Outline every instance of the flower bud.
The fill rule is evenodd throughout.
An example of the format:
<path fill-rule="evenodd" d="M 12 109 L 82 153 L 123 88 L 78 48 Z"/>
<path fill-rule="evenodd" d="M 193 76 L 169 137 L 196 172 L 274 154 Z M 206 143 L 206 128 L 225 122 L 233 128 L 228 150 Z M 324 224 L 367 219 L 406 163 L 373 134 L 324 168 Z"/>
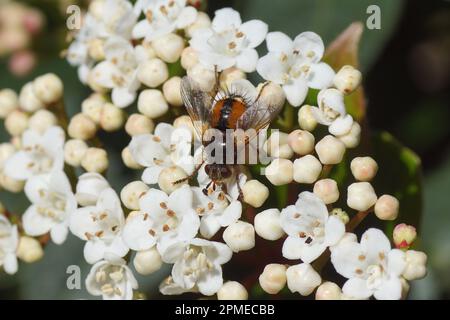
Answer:
<path fill-rule="evenodd" d="M 273 185 L 277 186 L 284 185 L 288 184 L 293 181 L 294 168 L 293 163 L 289 160 L 279 158 L 281 159 L 274 159 L 269 166 L 265 167 L 265 174 L 267 178 Z"/>
<path fill-rule="evenodd" d="M 350 130 L 350 132 L 344 135 L 336 137 L 343 142 L 347 149 L 348 148 L 354 148 L 358 146 L 360 142 L 361 128 L 361 126 L 355 121 L 354 121 Z"/>
<path fill-rule="evenodd" d="M 5 119 L 11 112 L 19 107 L 19 99 L 15 91 L 14 91 L 10 89 L 2 89 L 4 90 L 0 90 L 0 119 Z"/>
<path fill-rule="evenodd" d="M 1 172 L 0 175 L 0 186 L 4 188 L 6 190 L 12 193 L 19 193 L 23 191 L 25 183 L 25 181 L 17 180 L 13 179 Z"/>
<path fill-rule="evenodd" d="M 138 69 L 138 73 L 137 77 L 141 83 L 150 88 L 155 88 L 159 86 L 165 82 L 169 77 L 169 73 L 167 65 L 161 60 L 157 58 L 153 58 L 141 64 L 140 68 Z"/>
<path fill-rule="evenodd" d="M 188 184 L 187 180 L 180 183 L 174 183 L 184 179 L 188 177 L 187 173 L 181 168 L 177 166 L 172 166 L 162 170 L 158 178 L 158 184 L 161 190 L 169 194 L 186 184 Z"/>
<path fill-rule="evenodd" d="M 299 109 L 298 114 L 298 122 L 300 126 L 301 129 L 308 131 L 312 131 L 316 128 L 318 123 L 317 122 L 312 112 L 312 107 L 309 105 L 304 105 Z"/>
<path fill-rule="evenodd" d="M 188 115 L 184 115 L 175 119 L 173 123 L 174 128 L 179 128 L 184 127 L 188 128 L 190 132 L 191 132 L 193 137 L 196 133 L 191 119 Z"/>
<path fill-rule="evenodd" d="M 243 285 L 238 282 L 234 281 L 226 281 L 222 286 L 217 293 L 217 296 L 218 300 L 247 300 L 248 298 L 248 293 L 246 289 Z"/>
<path fill-rule="evenodd" d="M 20 135 L 28 128 L 29 124 L 29 119 L 28 115 L 24 112 L 17 109 L 17 110 L 12 111 L 6 118 L 4 123 L 6 131 L 12 136 L 18 136 Z"/>
<path fill-rule="evenodd" d="M 21 149 L 22 147 L 22 141 L 21 136 L 14 136 L 12 137 L 11 137 L 10 141 L 13 146 L 17 149 Z"/>
<path fill-rule="evenodd" d="M 220 80 L 221 87 L 224 89 L 229 89 L 234 81 L 239 80 L 246 79 L 246 75 L 243 71 L 238 68 L 234 67 L 232 67 L 224 70 L 220 73 L 219 82 Z"/>
<path fill-rule="evenodd" d="M 76 167 L 80 166 L 81 162 L 85 155 L 87 150 L 88 150 L 88 145 L 83 140 L 73 139 L 72 140 L 68 140 L 65 144 L 64 149 L 64 156 L 65 162 L 71 166 Z"/>
<path fill-rule="evenodd" d="M 286 266 L 281 264 L 269 264 L 265 266 L 262 274 L 259 277 L 259 283 L 262 289 L 266 292 L 270 294 L 278 294 L 285 286 L 287 281 L 286 272 Z"/>
<path fill-rule="evenodd" d="M 322 169 L 322 165 L 316 157 L 312 155 L 307 155 L 302 157 L 295 160 L 293 167 L 293 176 L 294 180 L 298 183 L 303 183 L 310 184 L 315 182 L 319 177 L 321 173 Z"/>
<path fill-rule="evenodd" d="M 33 88 L 35 96 L 44 103 L 48 105 L 58 101 L 62 98 L 63 94 L 63 90 L 64 86 L 60 78 L 53 73 L 49 73 L 35 79 L 33 83 Z"/>
<path fill-rule="evenodd" d="M 297 265 L 291 266 L 287 269 L 286 273 L 287 279 L 287 285 L 291 292 L 298 292 L 303 296 L 307 296 L 311 294 L 317 286 L 321 285 L 321 277 L 313 268 L 310 264 L 302 263 Z"/>
<path fill-rule="evenodd" d="M 161 269 L 163 263 L 160 255 L 155 246 L 150 249 L 143 251 L 138 251 L 134 257 L 133 264 L 137 272 L 142 275 L 149 275 Z"/>
<path fill-rule="evenodd" d="M 163 61 L 168 63 L 172 63 L 176 62 L 180 58 L 185 46 L 185 42 L 183 38 L 175 33 L 170 33 L 165 35 L 158 37 L 152 41 L 152 46 L 158 58 L 159 58 Z"/>
<path fill-rule="evenodd" d="M 397 218 L 399 210 L 399 202 L 395 197 L 388 195 L 382 195 L 377 201 L 375 205 L 375 215 L 381 220 L 394 220 Z"/>
<path fill-rule="evenodd" d="M 340 287 L 336 284 L 332 282 L 323 282 L 318 288 L 316 292 L 316 297 L 315 295 L 316 300 L 339 300 L 341 299 L 342 291 Z"/>
<path fill-rule="evenodd" d="M 357 157 L 352 160 L 350 165 L 351 171 L 356 180 L 368 182 L 372 180 L 375 176 L 378 170 L 378 165 L 374 159 L 370 157 Z"/>
<path fill-rule="evenodd" d="M 331 204 L 335 202 L 339 199 L 339 192 L 337 184 L 335 180 L 331 179 L 323 179 L 316 182 L 313 190 L 314 194 L 318 196 L 325 204 Z"/>
<path fill-rule="evenodd" d="M 89 3 L 88 12 L 94 17 L 99 20 L 100 20 L 104 17 L 105 3 L 107 1 L 101 0 L 94 0 Z"/>
<path fill-rule="evenodd" d="M 68 132 L 69 136 L 75 139 L 88 140 L 94 137 L 96 133 L 97 129 L 96 124 L 87 116 L 81 113 L 79 113 L 71 118 L 68 128 Z"/>
<path fill-rule="evenodd" d="M 211 91 L 213 88 L 216 81 L 215 78 L 216 77 L 214 71 L 203 67 L 201 63 L 199 63 L 187 70 L 187 75 L 195 81 L 203 91 Z"/>
<path fill-rule="evenodd" d="M 292 150 L 298 155 L 303 156 L 312 153 L 314 149 L 315 143 L 315 138 L 310 132 L 302 130 L 295 130 L 289 134 L 288 139 L 288 143 Z"/>
<path fill-rule="evenodd" d="M 373 188 L 371 184 L 367 182 L 360 182 L 358 183 L 354 183 L 349 186 L 347 192 L 347 205 L 351 208 L 355 210 L 361 211 L 365 211 L 372 207 L 377 201 L 377 197 Z"/>
<path fill-rule="evenodd" d="M 279 239 L 285 235 L 285 233 L 280 224 L 280 211 L 277 209 L 268 209 L 257 214 L 254 219 L 254 225 L 256 233 L 262 238 L 266 240 L 274 241 Z"/>
<path fill-rule="evenodd" d="M 283 90 L 280 85 L 277 84 L 272 82 L 267 82 L 269 83 L 262 83 L 258 85 L 257 89 L 260 94 L 260 98 L 262 102 L 263 100 L 267 105 L 274 106 L 283 107 L 285 103 L 286 99 L 286 96 Z"/>
<path fill-rule="evenodd" d="M 242 221 L 237 221 L 226 228 L 223 234 L 223 238 L 225 242 L 230 248 L 233 252 L 237 252 L 244 251 L 252 249 L 255 245 L 255 231 L 253 225 L 249 223 Z"/>
<path fill-rule="evenodd" d="M 82 108 L 82 113 L 90 118 L 97 124 L 99 124 L 102 112 L 103 106 L 106 102 L 105 98 L 100 94 L 96 93 L 94 94 L 93 94 L 88 98 L 83 101 L 81 106 Z"/>
<path fill-rule="evenodd" d="M 398 224 L 394 229 L 393 234 L 393 238 L 395 246 L 399 249 L 408 249 L 412 244 L 415 240 L 417 236 L 416 228 L 412 226 L 401 223 L 403 224 Z"/>
<path fill-rule="evenodd" d="M 9 143 L 1 143 L 0 146 L 0 168 L 3 168 L 5 163 L 16 151 L 16 149 L 13 144 Z"/>
<path fill-rule="evenodd" d="M 138 108 L 139 112 L 148 117 L 152 119 L 155 119 L 162 116 L 168 111 L 169 107 L 161 91 L 156 89 L 149 89 L 141 92 L 139 96 L 138 103 Z"/>
<path fill-rule="evenodd" d="M 141 181 L 135 181 L 128 184 L 121 190 L 120 197 L 123 203 L 128 209 L 133 210 L 140 210 L 139 202 L 140 198 L 150 189 L 146 184 Z"/>
<path fill-rule="evenodd" d="M 20 238 L 17 250 L 17 257 L 23 261 L 27 263 L 31 263 L 35 262 L 39 260 L 44 256 L 44 252 L 41 245 L 38 240 L 34 238 L 26 236 L 19 237 Z"/>
<path fill-rule="evenodd" d="M 405 279 L 409 281 L 416 280 L 420 279 L 426 276 L 427 272 L 426 266 L 427 260 L 427 255 L 423 252 L 412 250 L 408 250 L 405 255 L 406 265 L 402 275 Z"/>
<path fill-rule="evenodd" d="M 242 188 L 243 196 L 244 197 L 243 201 L 255 208 L 258 208 L 262 206 L 269 196 L 269 189 L 263 184 L 257 180 L 250 180 L 245 183 Z"/>
<path fill-rule="evenodd" d="M 191 47 L 186 47 L 183 51 L 181 57 L 181 64 L 183 68 L 183 69 L 188 70 L 190 69 L 199 63 L 198 59 L 198 55 L 196 51 Z"/>
<path fill-rule="evenodd" d="M 137 170 L 142 169 L 144 168 L 141 165 L 135 161 L 129 149 L 129 147 L 127 147 L 123 149 L 121 154 L 122 160 L 126 167 Z"/>
<path fill-rule="evenodd" d="M 330 215 L 336 216 L 338 218 L 343 222 L 341 223 L 347 224 L 350 220 L 349 216 L 347 212 L 340 208 L 334 208 L 330 213 Z"/>
<path fill-rule="evenodd" d="M 100 121 L 100 125 L 102 129 L 108 132 L 116 131 L 122 128 L 125 120 L 125 116 L 123 110 L 114 105 L 110 103 L 105 103 L 102 109 Z"/>
<path fill-rule="evenodd" d="M 327 135 L 321 140 L 317 143 L 315 149 L 321 162 L 322 163 L 328 165 L 335 164 L 339 164 L 342 160 L 346 150 L 344 143 L 339 140 L 333 136 Z"/>
<path fill-rule="evenodd" d="M 56 125 L 58 121 L 57 120 L 56 116 L 51 112 L 45 109 L 41 109 L 43 110 L 39 110 L 30 117 L 29 122 L 29 128 L 42 134 L 50 127 Z"/>
<path fill-rule="evenodd" d="M 273 133 L 267 140 L 264 145 L 264 149 L 271 157 L 287 159 L 292 158 L 293 154 L 293 150 L 290 147 L 288 143 L 288 134 L 281 132 L 277 131 Z"/>
<path fill-rule="evenodd" d="M 30 82 L 26 84 L 22 87 L 22 88 L 19 95 L 19 100 L 20 108 L 25 111 L 28 112 L 34 112 L 40 109 L 46 108 L 44 102 L 39 99 L 38 98 L 35 94 L 34 90 L 33 89 L 33 84 L 34 83 Z"/>
<path fill-rule="evenodd" d="M 154 129 L 154 122 L 149 118 L 141 114 L 137 113 L 130 115 L 125 125 L 125 129 L 127 133 L 131 136 L 132 136 L 151 133 Z"/>
<path fill-rule="evenodd" d="M 84 158 L 82 159 L 81 166 L 88 172 L 102 173 L 108 168 L 109 164 L 107 152 L 103 149 L 99 148 L 89 148 L 86 152 Z"/>
<path fill-rule="evenodd" d="M 195 21 L 185 29 L 186 35 L 190 38 L 192 37 L 195 32 L 195 31 L 206 28 L 210 27 L 211 23 L 211 21 L 208 15 L 204 12 L 199 11 L 197 14 L 197 17 Z"/>
<path fill-rule="evenodd" d="M 169 104 L 175 107 L 180 107 L 184 105 L 181 96 L 181 78 L 177 76 L 175 76 L 166 81 L 163 86 L 163 93 L 165 98 Z"/>
<path fill-rule="evenodd" d="M 349 65 L 344 65 L 338 72 L 335 76 L 333 82 L 336 88 L 345 94 L 349 94 L 355 90 L 361 83 L 362 75 L 360 71 Z"/>
<path fill-rule="evenodd" d="M 76 199 L 80 206 L 90 206 L 95 205 L 97 201 L 100 194 L 106 189 L 110 187 L 106 179 L 101 175 L 97 173 L 83 173 L 78 179 L 76 187 Z"/>

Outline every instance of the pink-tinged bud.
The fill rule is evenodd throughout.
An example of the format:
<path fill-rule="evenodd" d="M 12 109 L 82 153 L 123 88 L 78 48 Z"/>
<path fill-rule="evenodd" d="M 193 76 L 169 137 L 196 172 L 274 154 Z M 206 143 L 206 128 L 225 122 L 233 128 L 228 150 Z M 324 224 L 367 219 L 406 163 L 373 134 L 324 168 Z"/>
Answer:
<path fill-rule="evenodd" d="M 37 10 L 30 10 L 24 15 L 23 20 L 23 24 L 25 28 L 28 32 L 32 34 L 36 34 L 40 32 L 44 26 L 45 20 L 44 15 L 43 17 L 42 13 Z"/>
<path fill-rule="evenodd" d="M 412 226 L 411 226 L 404 223 L 397 225 L 394 229 L 393 234 L 393 238 L 395 246 L 399 249 L 408 249 L 412 244 L 415 240 L 417 236 L 416 228 Z"/>
<path fill-rule="evenodd" d="M 28 51 L 21 51 L 13 54 L 9 60 L 8 67 L 11 73 L 16 76 L 21 77 L 25 76 L 30 73 L 36 64 L 36 57 L 32 52 Z"/>

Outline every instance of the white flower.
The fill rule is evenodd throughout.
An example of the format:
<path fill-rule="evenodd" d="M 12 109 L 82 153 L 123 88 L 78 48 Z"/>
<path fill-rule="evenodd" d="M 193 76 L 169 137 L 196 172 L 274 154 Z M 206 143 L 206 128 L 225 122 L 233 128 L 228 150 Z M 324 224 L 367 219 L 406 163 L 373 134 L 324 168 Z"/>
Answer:
<path fill-rule="evenodd" d="M 191 187 L 194 195 L 194 201 L 193 206 L 199 216 L 201 216 L 200 232 L 202 236 L 209 239 L 217 233 L 221 227 L 226 227 L 235 222 L 241 217 L 242 210 L 242 206 L 240 202 L 235 200 L 230 201 L 222 191 L 217 191 L 207 195 L 203 194 L 203 189 L 199 187 Z"/>
<path fill-rule="evenodd" d="M 243 173 L 239 173 L 238 177 L 234 174 L 228 179 L 224 183 L 224 191 L 227 195 L 230 200 L 238 200 L 239 196 L 240 196 L 239 187 L 242 188 L 247 181 L 247 176 Z M 214 188 L 210 186 L 212 181 L 205 171 L 205 163 L 198 171 L 197 179 L 199 186 L 203 189 L 208 186 L 213 189 Z M 220 191 L 220 186 L 216 186 L 216 191 Z"/>
<path fill-rule="evenodd" d="M 268 50 L 268 54 L 260 59 L 257 66 L 258 73 L 265 79 L 276 83 L 282 86 L 288 100 L 290 104 L 296 107 L 300 106 L 305 99 L 309 88 L 318 89 L 328 88 L 331 84 L 335 73 L 329 65 L 320 61 L 324 52 L 324 45 L 320 36 L 312 32 L 304 32 L 297 36 L 293 41 L 286 35 L 280 32 L 272 32 L 267 35 L 266 41 Z"/>
<path fill-rule="evenodd" d="M 100 173 L 87 172 L 78 177 L 76 188 L 76 198 L 78 202 L 81 206 L 91 206 L 96 204 L 99 196 L 104 190 L 110 187 L 108 182 Z"/>
<path fill-rule="evenodd" d="M 163 282 L 160 286 L 161 293 L 168 295 L 180 294 L 186 292 L 195 292 L 199 291 L 202 295 L 210 296 L 216 293 L 221 287 L 223 283 L 222 272 L 222 265 L 228 262 L 232 256 L 232 252 L 225 244 L 196 238 L 184 244 L 183 250 L 178 246 L 168 247 L 165 262 L 174 264 L 171 275 L 168 280 Z"/>
<path fill-rule="evenodd" d="M 133 297 L 133 289 L 138 289 L 138 283 L 129 267 L 126 264 L 125 260 L 111 254 L 107 254 L 104 260 L 100 261 L 93 265 L 86 279 L 86 289 L 91 295 L 100 296 L 105 300 L 131 300 Z"/>
<path fill-rule="evenodd" d="M 268 29 L 268 25 L 259 20 L 252 20 L 242 24 L 240 13 L 230 8 L 225 8 L 216 11 L 211 27 L 197 30 L 194 34 L 190 42 L 191 47 L 195 49 L 199 55 L 199 61 L 205 66 L 209 68 L 217 67 L 219 71 L 235 66 L 245 72 L 253 72 L 256 68 L 258 57 L 258 52 L 254 49 L 263 42 L 266 36 Z"/>
<path fill-rule="evenodd" d="M 140 83 L 137 75 L 140 62 L 140 57 L 137 50 L 133 47 L 129 41 L 119 37 L 111 37 L 105 43 L 104 48 L 106 60 L 101 62 L 94 67 L 91 72 L 93 82 L 105 88 L 112 89 L 111 97 L 114 105 L 121 108 L 125 108 L 135 101 L 137 95 L 136 92 L 140 87 Z"/>
<path fill-rule="evenodd" d="M 8 159 L 5 164 L 4 173 L 11 178 L 18 180 L 26 180 L 32 176 L 47 173 L 54 169 L 58 169 L 62 170 L 64 163 L 64 146 L 65 134 L 61 127 L 52 126 L 42 135 L 38 132 L 30 129 L 24 132 L 22 136 L 22 148 Z"/>
<path fill-rule="evenodd" d="M 50 173 L 31 177 L 27 182 L 25 186 L 25 194 L 32 204 L 25 212 L 22 218 L 23 226 L 26 233 L 31 236 L 40 236 L 49 232 L 54 243 L 61 244 L 66 240 L 68 232 L 68 226 L 70 215 L 77 209 L 77 203 L 68 178 L 62 170 L 54 170 Z"/>
<path fill-rule="evenodd" d="M 101 193 L 95 206 L 90 206 L 77 209 L 70 217 L 70 229 L 72 233 L 81 239 L 87 241 L 84 248 L 84 256 L 87 262 L 91 264 L 103 259 L 110 253 L 122 257 L 128 253 L 129 249 L 124 243 L 122 239 L 122 231 L 125 221 L 124 215 L 119 198 L 113 189 L 109 188 Z"/>
<path fill-rule="evenodd" d="M 138 1 L 135 6 L 136 13 L 142 11 L 145 15 L 145 19 L 136 24 L 133 29 L 133 38 L 139 39 L 144 37 L 146 41 L 151 41 L 159 37 L 170 33 L 177 30 L 183 29 L 194 23 L 197 17 L 197 10 L 191 6 L 186 6 L 187 2 L 186 0 L 145 0 L 143 1 Z"/>
<path fill-rule="evenodd" d="M 353 119 L 351 115 L 347 114 L 344 102 L 344 97 L 342 93 L 336 89 L 330 88 L 332 89 L 324 89 L 319 92 L 317 99 L 319 107 L 314 107 L 311 109 L 315 118 L 318 123 L 329 126 L 329 132 L 334 135 L 339 136 L 347 134 L 350 131 L 353 124 Z"/>
<path fill-rule="evenodd" d="M 18 269 L 18 264 L 16 255 L 16 251 L 18 246 L 19 238 L 17 227 L 16 225 L 11 225 L 10 221 L 4 216 L 0 214 L 0 266 L 4 266 L 3 267 L 6 273 L 11 274 L 15 274 Z"/>
<path fill-rule="evenodd" d="M 175 165 L 181 167 L 188 175 L 193 173 L 195 167 L 194 158 L 191 154 L 191 147 L 192 133 L 186 127 L 182 127 L 175 129 L 172 125 L 165 123 L 159 123 L 156 128 L 154 134 L 148 134 L 138 135 L 133 137 L 129 146 L 130 151 L 135 161 L 146 168 L 141 179 L 148 184 L 157 184 L 159 175 L 164 168 L 170 167 Z"/>
<path fill-rule="evenodd" d="M 310 263 L 320 256 L 328 247 L 334 245 L 341 239 L 345 232 L 345 227 L 341 220 L 334 216 L 330 216 L 326 207 L 322 200 L 314 194 L 310 192 L 302 192 L 299 197 L 295 205 L 289 206 L 282 210 L 280 217 L 280 223 L 283 229 L 288 235 L 283 245 L 283 256 L 289 259 L 300 259 L 306 263 Z"/>
<path fill-rule="evenodd" d="M 193 208 L 193 193 L 189 186 L 184 186 L 172 192 L 169 196 L 164 192 L 156 189 L 150 189 L 140 200 L 140 212 L 132 216 L 128 217 L 123 232 L 123 238 L 126 244 L 132 249 L 138 251 L 148 250 L 156 244 L 159 252 L 164 259 L 165 252 L 168 247 L 175 244 L 181 245 L 184 241 L 188 241 L 194 238 L 197 234 L 200 225 L 200 221 L 196 212 Z"/>
<path fill-rule="evenodd" d="M 400 299 L 402 291 L 401 276 L 406 266 L 405 253 L 397 249 L 392 249 L 388 239 L 381 230 L 377 229 L 371 228 L 362 235 L 360 243 L 353 241 L 345 241 L 339 244 L 332 249 L 331 260 L 334 267 L 339 274 L 349 279 L 343 286 L 343 294 L 351 298 L 362 299 L 366 299 L 374 295 L 375 299 L 384 300 L 389 299 L 396 300 Z"/>
<path fill-rule="evenodd" d="M 137 17 L 130 2 L 125 0 L 105 0 L 102 5 L 102 15 L 87 13 L 83 20 L 83 26 L 77 34 L 74 41 L 70 46 L 68 50 L 67 58 L 70 64 L 79 67 L 78 72 L 80 80 L 86 84 L 89 72 L 95 63 L 95 59 L 89 55 L 89 47 L 98 40 L 102 44 L 102 42 L 111 37 L 118 36 L 126 39 L 130 39 L 132 29 L 136 22 Z"/>

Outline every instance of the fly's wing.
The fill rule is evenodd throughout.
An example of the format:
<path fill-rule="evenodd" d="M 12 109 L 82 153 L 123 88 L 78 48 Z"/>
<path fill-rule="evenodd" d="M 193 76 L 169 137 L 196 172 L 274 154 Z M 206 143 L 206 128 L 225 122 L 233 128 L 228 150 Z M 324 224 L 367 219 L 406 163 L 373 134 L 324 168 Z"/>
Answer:
<path fill-rule="evenodd" d="M 254 138 L 259 132 L 261 130 L 267 127 L 277 116 L 281 110 L 283 106 L 278 106 L 268 105 L 264 103 L 260 100 L 252 104 L 242 115 L 237 122 L 237 129 L 241 129 L 247 134 L 246 142 L 248 142 Z"/>
<path fill-rule="evenodd" d="M 182 78 L 181 89 L 181 93 L 182 99 L 185 105 L 189 115 L 194 125 L 194 127 L 201 142 L 204 133 L 209 127 L 211 110 L 214 98 L 210 93 L 202 90 L 197 82 L 195 82 L 191 77 L 186 76 Z"/>

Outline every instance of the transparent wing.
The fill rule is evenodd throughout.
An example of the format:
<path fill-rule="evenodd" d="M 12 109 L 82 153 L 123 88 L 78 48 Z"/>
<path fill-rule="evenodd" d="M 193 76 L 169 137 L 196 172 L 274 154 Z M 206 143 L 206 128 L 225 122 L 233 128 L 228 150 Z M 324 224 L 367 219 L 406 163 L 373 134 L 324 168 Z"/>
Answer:
<path fill-rule="evenodd" d="M 211 109 L 214 101 L 214 97 L 211 93 L 203 91 L 200 87 L 198 83 L 191 78 L 187 76 L 182 78 L 181 89 L 181 93 L 182 99 L 185 105 L 189 115 L 194 125 L 194 127 L 201 141 L 204 132 L 209 128 Z"/>
<path fill-rule="evenodd" d="M 265 128 L 277 117 L 283 106 L 274 106 L 265 104 L 263 101 L 257 101 L 248 108 L 241 117 L 237 120 L 237 128 L 242 130 L 248 134 L 248 140 L 250 140 L 256 136 L 260 130 Z"/>

